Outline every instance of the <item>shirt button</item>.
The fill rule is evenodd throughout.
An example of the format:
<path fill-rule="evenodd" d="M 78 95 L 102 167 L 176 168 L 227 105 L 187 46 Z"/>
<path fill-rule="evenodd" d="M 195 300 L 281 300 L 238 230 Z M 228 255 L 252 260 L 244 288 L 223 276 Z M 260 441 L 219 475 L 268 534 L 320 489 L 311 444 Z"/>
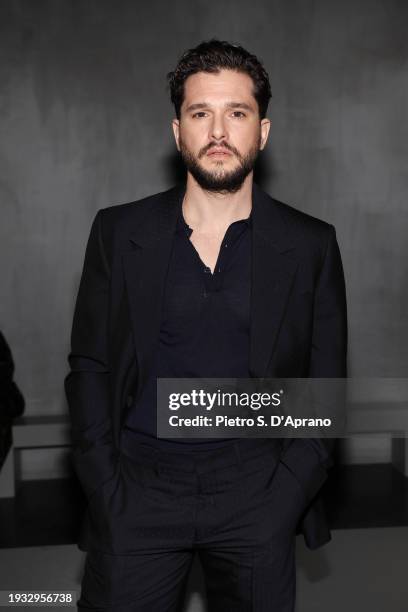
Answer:
<path fill-rule="evenodd" d="M 226 249 L 228 247 L 228 243 L 227 242 L 224 246 Z"/>

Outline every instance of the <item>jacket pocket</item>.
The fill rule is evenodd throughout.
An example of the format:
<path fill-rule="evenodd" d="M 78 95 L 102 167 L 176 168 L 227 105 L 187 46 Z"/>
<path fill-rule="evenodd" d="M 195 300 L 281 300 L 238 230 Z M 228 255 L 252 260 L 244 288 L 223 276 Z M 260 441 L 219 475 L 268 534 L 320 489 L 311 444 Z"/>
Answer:
<path fill-rule="evenodd" d="M 317 494 L 327 478 L 328 472 L 320 461 L 316 452 L 304 439 L 295 439 L 286 451 L 281 455 L 280 460 L 292 474 L 296 479 L 304 494 L 307 503 L 310 503 Z"/>

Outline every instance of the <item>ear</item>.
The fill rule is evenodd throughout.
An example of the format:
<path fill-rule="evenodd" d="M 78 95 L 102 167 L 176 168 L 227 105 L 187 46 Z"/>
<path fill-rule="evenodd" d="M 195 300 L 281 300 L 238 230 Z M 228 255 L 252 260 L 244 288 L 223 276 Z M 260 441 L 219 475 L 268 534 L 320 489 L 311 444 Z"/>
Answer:
<path fill-rule="evenodd" d="M 261 120 L 261 141 L 260 150 L 263 150 L 266 144 L 268 137 L 270 129 L 271 122 L 269 119 L 265 118 Z"/>
<path fill-rule="evenodd" d="M 180 128 L 180 123 L 178 119 L 173 119 L 172 124 L 172 125 L 174 136 L 176 143 L 177 148 L 180 152 L 179 140 Z"/>

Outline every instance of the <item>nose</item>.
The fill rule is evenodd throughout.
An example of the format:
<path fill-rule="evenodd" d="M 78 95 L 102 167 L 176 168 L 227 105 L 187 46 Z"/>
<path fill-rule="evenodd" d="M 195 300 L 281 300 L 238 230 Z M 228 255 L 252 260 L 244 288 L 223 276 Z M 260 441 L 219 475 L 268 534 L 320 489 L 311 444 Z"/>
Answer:
<path fill-rule="evenodd" d="M 224 139 L 227 137 L 225 126 L 222 115 L 213 114 L 214 115 L 210 130 L 210 138 L 215 140 L 219 140 Z"/>

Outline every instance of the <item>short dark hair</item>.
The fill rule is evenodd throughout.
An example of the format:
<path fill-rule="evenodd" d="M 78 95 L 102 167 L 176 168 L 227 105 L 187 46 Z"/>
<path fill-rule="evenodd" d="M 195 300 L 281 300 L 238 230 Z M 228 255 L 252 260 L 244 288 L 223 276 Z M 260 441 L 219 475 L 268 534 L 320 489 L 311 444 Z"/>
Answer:
<path fill-rule="evenodd" d="M 241 46 L 213 38 L 202 42 L 197 46 L 184 52 L 175 69 L 167 74 L 167 79 L 170 90 L 170 96 L 178 119 L 180 119 L 180 111 L 184 98 L 184 83 L 189 76 L 199 72 L 217 73 L 222 69 L 227 69 L 245 73 L 252 78 L 254 85 L 254 96 L 258 105 L 260 118 L 263 119 L 266 115 L 269 101 L 272 96 L 268 75 L 262 63 L 255 55 L 251 54 Z"/>

